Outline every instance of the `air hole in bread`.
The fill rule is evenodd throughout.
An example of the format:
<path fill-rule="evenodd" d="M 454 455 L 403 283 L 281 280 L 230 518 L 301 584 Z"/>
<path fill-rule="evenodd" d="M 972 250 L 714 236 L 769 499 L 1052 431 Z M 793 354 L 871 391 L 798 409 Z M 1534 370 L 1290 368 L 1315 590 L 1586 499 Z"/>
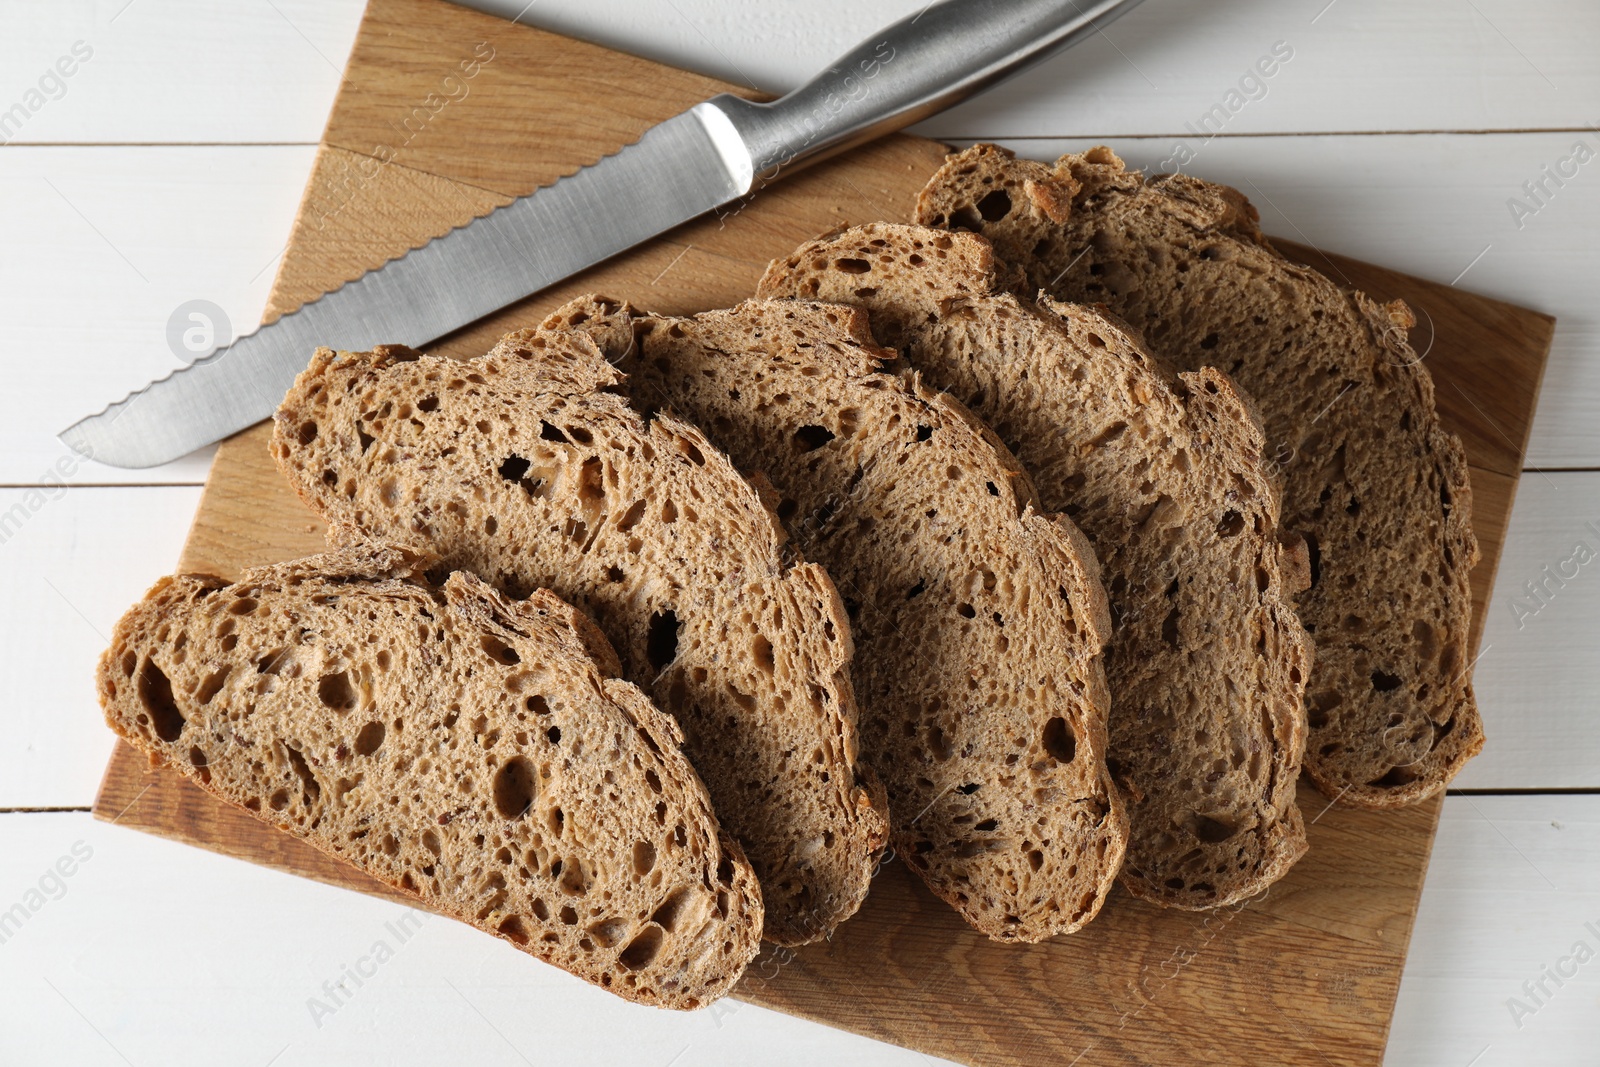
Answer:
<path fill-rule="evenodd" d="M 308 446 L 316 439 L 318 432 L 317 422 L 308 420 L 299 427 L 296 435 L 300 446 Z"/>
<path fill-rule="evenodd" d="M 625 532 L 636 526 L 644 514 L 647 504 L 645 500 L 641 499 L 632 504 L 617 521 L 616 527 L 620 532 Z"/>
<path fill-rule="evenodd" d="M 977 211 L 970 205 L 963 205 L 951 213 L 949 221 L 952 228 L 966 229 L 975 232 L 981 231 L 983 224 L 983 220 Z"/>
<path fill-rule="evenodd" d="M 362 727 L 356 738 L 354 751 L 360 756 L 369 756 L 378 751 L 383 744 L 386 734 L 386 728 L 382 722 L 372 721 Z"/>
<path fill-rule="evenodd" d="M 650 921 L 668 932 L 672 932 L 689 899 L 689 890 L 680 888 L 671 893 L 657 908 L 651 916 Z"/>
<path fill-rule="evenodd" d="M 531 465 L 530 461 L 516 454 L 510 454 L 497 469 L 497 473 L 504 479 L 511 482 L 518 482 L 524 477 Z"/>
<path fill-rule="evenodd" d="M 518 665 L 521 661 L 520 655 L 511 647 L 493 635 L 484 635 L 480 641 L 481 648 L 489 657 L 504 665 Z"/>
<path fill-rule="evenodd" d="M 1388 692 L 1399 688 L 1402 683 L 1401 677 L 1385 672 L 1380 669 L 1372 671 L 1370 678 L 1373 689 L 1378 692 Z"/>
<path fill-rule="evenodd" d="M 501 934 L 516 944 L 521 945 L 527 945 L 529 937 L 521 917 L 516 915 L 511 915 L 504 918 L 499 924 L 497 928 Z"/>
<path fill-rule="evenodd" d="M 991 832 L 997 829 L 998 824 L 996 819 L 990 818 L 979 822 L 973 826 L 973 830 L 977 832 Z"/>
<path fill-rule="evenodd" d="M 1217 532 L 1221 537 L 1230 538 L 1238 535 L 1243 531 L 1245 524 L 1243 516 L 1237 511 L 1229 510 L 1220 519 L 1217 526 Z"/>
<path fill-rule="evenodd" d="M 598 944 L 602 948 L 609 948 L 618 943 L 628 931 L 628 924 L 622 919 L 615 917 L 611 917 L 592 924 L 587 928 L 587 932 L 594 944 Z"/>
<path fill-rule="evenodd" d="M 509 820 L 521 818 L 531 807 L 537 791 L 537 778 L 533 767 L 529 760 L 519 755 L 507 760 L 495 773 L 492 788 L 494 806 L 501 817 Z"/>
<path fill-rule="evenodd" d="M 660 950 L 665 935 L 659 927 L 647 926 L 638 934 L 618 956 L 618 964 L 631 971 L 638 971 L 648 967 Z"/>
<path fill-rule="evenodd" d="M 657 853 L 654 845 L 647 841 L 636 841 L 633 847 L 632 854 L 633 869 L 636 876 L 641 877 L 648 875 L 655 865 Z"/>
<path fill-rule="evenodd" d="M 292 771 L 301 782 L 303 804 L 308 810 L 321 797 L 321 787 L 304 756 L 295 746 L 283 744 Z"/>
<path fill-rule="evenodd" d="M 933 431 L 931 427 L 924 425 L 918 425 L 916 432 L 916 439 L 919 443 L 927 441 L 931 438 Z"/>
<path fill-rule="evenodd" d="M 318 682 L 318 697 L 324 705 L 336 711 L 346 712 L 356 707 L 357 699 L 355 690 L 346 671 L 342 671 L 324 676 Z M 269 666 L 276 667 L 281 665 L 282 653 L 279 653 Z M 264 673 L 276 673 L 272 670 L 264 670 Z"/>
<path fill-rule="evenodd" d="M 152 659 L 146 658 L 140 671 L 137 689 L 140 701 L 148 714 L 152 725 L 159 739 L 166 742 L 177 741 L 187 721 L 177 707 L 168 677 Z"/>
<path fill-rule="evenodd" d="M 1196 816 L 1194 831 L 1197 838 L 1206 843 L 1214 844 L 1226 841 L 1237 833 L 1237 828 L 1217 819 L 1205 816 Z"/>
<path fill-rule="evenodd" d="M 856 275 L 868 273 L 871 269 L 871 265 L 867 260 L 856 258 L 847 257 L 838 259 L 834 262 L 834 268 L 843 273 Z"/>
<path fill-rule="evenodd" d="M 766 674 L 770 676 L 775 673 L 774 649 L 770 641 L 764 636 L 758 633 L 753 638 L 751 642 L 752 655 L 758 668 Z"/>
<path fill-rule="evenodd" d="M 258 606 L 258 601 L 251 597 L 241 597 L 233 602 L 229 607 L 229 613 L 238 616 L 243 616 L 255 612 Z"/>
<path fill-rule="evenodd" d="M 793 438 L 796 450 L 802 453 L 814 451 L 824 446 L 835 439 L 835 434 L 820 425 L 805 425 L 795 431 Z"/>
<path fill-rule="evenodd" d="M 224 666 L 206 677 L 196 692 L 195 696 L 198 703 L 202 705 L 208 704 L 222 688 L 231 672 L 231 666 Z"/>
<path fill-rule="evenodd" d="M 1119 420 L 1114 422 L 1088 442 L 1088 447 L 1093 448 L 1103 447 L 1117 440 L 1128 428 L 1128 423 Z"/>
<path fill-rule="evenodd" d="M 569 443 L 569 439 L 561 428 L 549 423 L 541 423 L 540 438 L 547 441 L 562 443 Z"/>
<path fill-rule="evenodd" d="M 976 205 L 978 212 L 986 222 L 998 222 L 1009 214 L 1013 206 L 1011 198 L 1005 189 L 1001 188 L 990 192 L 979 200 Z"/>
<path fill-rule="evenodd" d="M 925 580 L 919 580 L 918 583 L 909 590 L 906 595 L 906 600 L 912 600 L 926 591 L 926 584 Z"/>
<path fill-rule="evenodd" d="M 668 610 L 653 614 L 648 625 L 646 654 L 648 661 L 655 670 L 660 671 L 676 658 L 680 624 L 675 612 Z"/>
<path fill-rule="evenodd" d="M 1419 776 L 1417 769 L 1413 766 L 1396 766 L 1378 778 L 1371 780 L 1368 785 L 1379 788 L 1396 788 L 1404 786 L 1416 781 Z"/>
<path fill-rule="evenodd" d="M 1302 535 L 1307 547 L 1310 578 L 1310 588 L 1315 588 L 1321 578 L 1321 555 L 1318 540 L 1315 534 L 1309 531 L 1302 531 Z M 1309 633 L 1313 627 L 1309 623 L 1305 626 Z"/>
<path fill-rule="evenodd" d="M 1050 757 L 1061 763 L 1071 763 L 1075 757 L 1076 739 L 1071 727 L 1063 717 L 1057 716 L 1052 718 L 1046 723 L 1041 735 L 1041 746 Z"/>

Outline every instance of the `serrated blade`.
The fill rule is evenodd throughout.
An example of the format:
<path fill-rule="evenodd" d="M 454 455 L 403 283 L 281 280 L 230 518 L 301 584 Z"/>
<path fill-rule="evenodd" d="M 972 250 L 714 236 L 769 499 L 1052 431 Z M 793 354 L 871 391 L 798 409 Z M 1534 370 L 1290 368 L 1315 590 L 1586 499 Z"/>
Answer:
<path fill-rule="evenodd" d="M 204 357 L 68 428 L 59 437 L 78 453 L 118 467 L 143 468 L 167 462 L 269 417 L 317 347 L 362 351 L 387 342 L 418 347 L 748 192 L 752 178 L 748 152 L 722 112 L 707 102 L 649 129 L 638 143 L 432 241 Z"/>

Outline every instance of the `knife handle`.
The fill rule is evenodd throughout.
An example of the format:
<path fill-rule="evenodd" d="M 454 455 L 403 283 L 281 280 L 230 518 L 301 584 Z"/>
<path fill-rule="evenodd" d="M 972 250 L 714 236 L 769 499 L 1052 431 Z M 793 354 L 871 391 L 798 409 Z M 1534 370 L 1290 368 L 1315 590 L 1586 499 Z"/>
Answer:
<path fill-rule="evenodd" d="M 1140 0 L 941 0 L 871 36 L 804 85 L 771 103 L 756 103 L 725 93 L 700 106 L 714 108 L 726 117 L 748 153 L 754 185 L 764 184 L 784 169 L 821 158 L 926 118 L 1050 55 L 1087 38 L 1136 5 Z"/>

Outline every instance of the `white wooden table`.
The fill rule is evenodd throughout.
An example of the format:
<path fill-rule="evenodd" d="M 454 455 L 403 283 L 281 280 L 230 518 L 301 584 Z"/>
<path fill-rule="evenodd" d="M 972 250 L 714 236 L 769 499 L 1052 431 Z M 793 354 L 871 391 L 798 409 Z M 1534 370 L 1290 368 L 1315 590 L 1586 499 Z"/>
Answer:
<path fill-rule="evenodd" d="M 240 330 L 257 321 L 359 18 L 361 0 L 0 0 L 0 304 L 0 679 L 0 1064 L 621 1063 L 920 1063 L 925 1057 L 744 1005 L 681 1016 L 625 1005 L 462 926 L 429 918 L 378 968 L 367 958 L 402 909 L 93 821 L 86 812 L 112 742 L 91 694 L 91 667 L 119 613 L 175 561 L 210 458 L 204 452 L 148 472 L 68 463 L 55 431 L 175 365 L 167 319 L 186 300 L 214 301 Z M 1600 8 L 1589 0 L 1150 0 L 1104 36 L 923 127 L 946 140 L 998 139 L 1038 159 L 1104 139 L 1137 165 L 1158 166 L 1185 143 L 1191 172 L 1243 187 L 1261 208 L 1266 230 L 1541 309 L 1560 320 L 1524 477 L 1491 609 L 1477 684 L 1491 742 L 1447 800 L 1389 1045 L 1391 1065 L 1600 1064 L 1600 564 L 1592 564 L 1537 602 L 1525 588 L 1584 544 L 1600 552 L 1600 220 Z M 523 20 L 770 90 L 783 90 L 879 25 L 917 8 L 923 0 L 534 0 Z M 1188 130 L 1236 87 L 1243 103 L 1209 142 Z M 1293 53 L 1269 80 L 1240 84 L 1248 68 L 1275 48 Z M 348 996 L 333 991 L 348 967 L 367 974 Z M 526 0 L 479 0 L 509 18 Z"/>

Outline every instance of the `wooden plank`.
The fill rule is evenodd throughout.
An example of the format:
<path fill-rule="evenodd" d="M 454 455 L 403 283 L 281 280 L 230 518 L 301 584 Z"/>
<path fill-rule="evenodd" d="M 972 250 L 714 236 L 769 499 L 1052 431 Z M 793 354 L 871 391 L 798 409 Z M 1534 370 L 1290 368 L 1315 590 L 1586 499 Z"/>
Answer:
<path fill-rule="evenodd" d="M 11 144 L 114 143 L 131 144 L 316 143 L 363 11 L 361 0 L 274 0 L 270 3 L 218 3 L 213 0 L 124 0 L 105 4 L 7 4 L 5 34 L 0 37 L 0 68 L 8 72 L 0 110 L 25 99 L 25 94 L 79 43 L 78 62 L 58 90 L 53 80 L 42 86 L 43 106 L 31 106 L 19 125 L 0 127 L 0 135 Z"/>
<path fill-rule="evenodd" d="M 1587 126 L 1600 81 L 1587 48 L 1599 28 L 1595 6 L 1576 0 L 1527 6 L 1508 0 L 1416 0 L 1400 5 L 1376 0 L 1293 0 L 1223 8 L 1154 3 L 1127 16 L 1106 35 L 926 125 L 928 136 L 1101 136 L 1183 132 L 1184 122 L 1197 123 L 1280 39 L 1295 48 L 1295 57 L 1227 121 L 1226 130 L 1247 133 L 1411 129 L 1480 130 Z M 50 101 L 20 131 L 28 142 L 315 142 L 361 12 L 360 0 L 305 0 L 220 4 L 205 0 L 138 0 L 138 5 L 10 5 L 0 67 L 10 72 L 7 107 L 78 38 L 97 49 L 62 99 Z M 771 0 L 759 5 L 719 0 L 604 0 L 559 4 L 509 0 L 473 0 L 473 6 L 675 66 L 778 92 L 795 85 L 884 24 L 922 7 L 926 0 Z"/>
<path fill-rule="evenodd" d="M 47 1064 L 186 1067 L 334 1064 L 454 1065 L 636 1064 L 645 1067 L 752 1064 L 768 1067 L 814 1067 L 818 1064 L 936 1067 L 917 1053 L 731 1000 L 698 1014 L 665 1011 L 623 1002 L 467 926 L 101 822 L 84 813 L 0 813 L 6 860 L 0 867 L 0 909 L 31 899 L 39 907 L 0 930 L 0 999 L 6 1004 L 0 1058 L 9 1067 Z M 382 940 L 391 954 L 375 960 L 374 946 Z M 72 873 L 55 882 L 64 856 Z"/>
<path fill-rule="evenodd" d="M 1243 908 L 1207 916 L 1161 911 L 1118 898 L 1084 934 L 1021 950 L 983 941 L 894 864 L 887 865 L 866 907 L 831 943 L 805 949 L 767 976 L 759 967 L 740 990 L 751 1001 L 957 1059 L 1017 1064 L 1087 1052 L 1086 1062 L 1237 1062 L 1243 1048 L 1262 1058 L 1319 1051 L 1334 1064 L 1378 1062 L 1439 803 L 1384 815 L 1331 808 L 1309 791 L 1302 798 L 1314 823 L 1311 854 L 1275 891 Z M 281 311 L 520 190 L 517 164 L 495 158 L 533 113 L 554 134 L 537 167 L 557 175 L 618 145 L 579 140 L 586 124 L 571 116 L 620 114 L 639 124 L 669 113 L 705 83 L 620 55 L 599 56 L 546 33 L 504 27 L 426 0 L 376 0 L 358 42 L 329 136 L 355 142 L 405 115 L 448 68 L 492 33 L 495 59 L 475 76 L 475 91 L 386 165 L 352 172 L 352 149 L 333 145 L 320 155 L 270 307 Z M 748 293 L 768 259 L 843 218 L 894 217 L 943 156 L 936 144 L 898 136 L 791 178 L 726 217 L 697 222 L 433 346 L 446 354 L 477 354 L 499 333 L 578 291 L 602 288 L 666 312 L 726 304 Z M 224 573 L 315 548 L 317 525 L 288 497 L 267 462 L 260 428 L 221 446 L 184 563 Z M 123 753 L 114 760 L 97 809 L 137 826 L 352 885 L 348 871 L 322 866 L 301 847 L 204 799 L 168 771 L 147 774 Z M 1430 354 L 1437 374 L 1475 365 L 1480 317 L 1453 314 Z M 1548 321 L 1526 313 L 1513 374 L 1536 377 L 1548 338 Z M 1487 545 L 1499 544 L 1510 493 L 1485 492 L 1476 516 Z M 1483 398 L 1507 425 L 1526 426 L 1529 392 L 1505 388 Z M 1421 301 L 1432 299 L 1428 285 L 1385 272 L 1373 277 L 1387 292 Z M 577 54 L 605 76 L 580 79 L 567 55 Z M 494 71 L 516 71 L 496 96 Z"/>
<path fill-rule="evenodd" d="M 1484 640 L 1475 683 L 1489 741 L 1484 753 L 1467 767 L 1456 783 L 1463 788 L 1600 788 L 1600 741 L 1591 712 L 1600 683 L 1600 656 L 1595 655 L 1595 634 L 1600 631 L 1600 472 L 1551 471 L 1526 473 L 1518 492 L 1518 505 L 1508 532 L 1495 594 L 1484 623 Z"/>
<path fill-rule="evenodd" d="M 201 492 L 198 487 L 0 489 L 0 587 L 6 594 L 6 610 L 0 614 L 0 677 L 6 680 L 0 706 L 0 807 L 85 806 L 91 801 L 113 741 L 104 726 L 93 684 L 95 665 L 117 618 L 160 574 L 171 569 Z"/>
<path fill-rule="evenodd" d="M 1310 854 L 1266 894 L 1243 906 L 1202 914 L 1155 909 L 1116 892 L 1098 919 L 1079 934 L 1024 948 L 997 945 L 976 934 L 898 862 L 885 864 L 863 909 L 826 944 L 789 952 L 767 946 L 736 991 L 738 999 L 960 1062 L 1030 1065 L 1041 1061 L 1122 1064 L 1173 1062 L 1235 1064 L 1241 1047 L 1291 1058 L 1320 1050 L 1334 1064 L 1376 1064 L 1382 1059 L 1387 1018 L 1394 1002 L 1440 799 L 1393 814 L 1330 809 L 1325 798 L 1303 784 L 1299 801 L 1310 819 Z M 273 832 L 246 812 L 223 805 L 168 769 L 151 770 L 138 752 L 119 744 L 94 811 L 139 829 L 335 885 L 402 901 L 401 895 L 294 838 Z"/>
<path fill-rule="evenodd" d="M 1600 998 L 1600 878 L 1600 796 L 1453 796 L 1447 799 L 1401 991 L 1386 1062 L 1389 1067 L 1567 1065 L 1594 1064 Z M 1581 942 L 1589 961 L 1578 966 L 1572 954 Z M 1559 967 L 1567 974 L 1558 982 L 1546 977 Z"/>
<path fill-rule="evenodd" d="M 0 317 L 0 349 L 18 356 L 7 361 L 7 389 L 0 393 L 0 484 L 36 484 L 70 452 L 55 436 L 64 427 L 181 365 L 167 333 L 169 320 L 180 307 L 197 298 L 218 306 L 237 333 L 255 327 L 315 151 L 305 147 L 7 147 L 0 154 L 0 228 L 6 235 L 5 255 L 0 256 L 0 288 L 6 293 L 5 314 Z M 69 464 L 71 480 L 81 483 L 199 483 L 204 479 L 211 449 L 155 469 L 127 470 L 94 463 Z"/>
<path fill-rule="evenodd" d="M 319 1027 L 305 1003 L 365 953 L 404 912 L 388 901 L 347 893 L 70 813 L 0 815 L 7 862 L 0 866 L 0 907 L 11 907 L 80 840 L 93 854 L 3 947 L 0 987 L 8 1024 L 0 1041 L 8 1062 L 121 1063 L 60 995 L 67 997 L 132 1063 L 194 1067 L 221 1062 L 266 1063 L 282 1049 L 281 1063 L 519 1063 L 500 1035 L 536 1063 L 740 1064 L 786 1067 L 834 1063 L 929 1067 L 919 1055 L 732 1001 L 690 1016 L 625 1005 L 466 927 L 430 919 L 416 938 Z M 1483 1052 L 1475 1067 L 1592 1064 L 1600 977 L 1588 963 L 1518 1028 L 1505 1003 L 1573 948 L 1600 915 L 1600 796 L 1458 797 L 1446 798 L 1386 1056 L 1387 1067 L 1464 1067 Z M 1341 996 L 1341 977 L 1328 974 L 1325 997 Z M 154 921 L 173 914 L 180 885 L 182 921 Z M 1231 937 L 1232 923 L 1215 937 L 1208 952 Z M 1299 1063 L 1287 1051 L 1263 1063 Z M 1130 1021 L 1130 1029 L 1148 1024 L 1149 1010 Z M 493 1021 L 491 1030 L 462 997 Z M 171 1040 L 180 1019 L 185 1040 Z M 1313 1051 L 1302 1062 L 1324 1063 Z"/>

